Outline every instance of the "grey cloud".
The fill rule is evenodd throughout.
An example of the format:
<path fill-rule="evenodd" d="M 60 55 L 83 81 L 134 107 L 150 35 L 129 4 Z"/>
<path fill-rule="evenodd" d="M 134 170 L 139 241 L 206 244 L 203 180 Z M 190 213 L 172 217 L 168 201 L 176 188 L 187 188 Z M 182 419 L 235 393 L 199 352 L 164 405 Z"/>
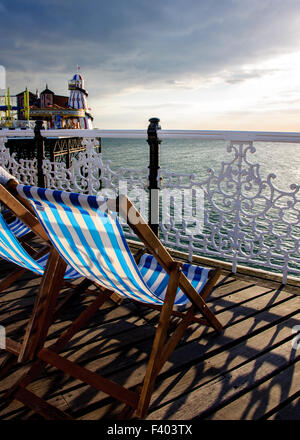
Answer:
<path fill-rule="evenodd" d="M 254 69 L 250 70 L 246 70 L 234 72 L 231 72 L 224 75 L 224 81 L 229 84 L 235 84 L 240 83 L 246 81 L 250 79 L 256 79 L 261 78 L 267 75 L 271 75 L 277 72 L 279 70 L 273 69 Z"/>
<path fill-rule="evenodd" d="M 20 73 L 31 75 L 36 79 L 69 77 L 78 63 L 91 79 L 88 86 L 95 94 L 107 94 L 138 85 L 147 87 L 160 84 L 178 84 L 190 75 L 197 75 L 205 81 L 225 70 L 230 73 L 223 79 L 232 84 L 267 73 L 255 71 L 243 73 L 240 68 L 245 63 L 250 63 L 298 48 L 299 32 L 299 4 L 298 0 L 212 0 L 155 0 L 151 2 L 144 0 L 87 0 L 83 2 L 71 0 L 39 0 L 10 0 L 0 18 L 1 57 L 0 61 L 7 69 L 8 77 L 15 85 L 20 79 Z"/>

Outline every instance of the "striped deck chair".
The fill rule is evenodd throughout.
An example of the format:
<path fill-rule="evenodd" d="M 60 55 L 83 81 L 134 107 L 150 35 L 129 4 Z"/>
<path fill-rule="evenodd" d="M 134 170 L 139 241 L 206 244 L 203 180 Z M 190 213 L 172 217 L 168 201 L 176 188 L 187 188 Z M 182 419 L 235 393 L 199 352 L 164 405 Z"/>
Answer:
<path fill-rule="evenodd" d="M 9 222 L 6 222 L 9 228 L 17 238 L 25 237 L 24 236 L 31 232 L 31 229 L 23 223 L 20 219 L 16 218 L 15 219 Z"/>
<path fill-rule="evenodd" d="M 16 237 L 20 238 L 31 232 L 30 228 L 24 224 L 21 220 L 17 218 L 12 214 L 10 210 L 6 209 L 3 209 L 0 211 L 2 215 L 8 226 L 14 234 Z"/>
<path fill-rule="evenodd" d="M 141 257 L 138 263 L 138 267 L 143 279 L 151 290 L 158 297 L 163 300 L 165 299 L 169 278 L 168 274 L 158 262 L 154 256 L 150 254 L 144 253 Z M 198 293 L 200 293 L 207 282 L 212 273 L 211 269 L 195 265 L 184 263 L 182 266 L 182 272 L 186 277 Z M 178 309 L 184 309 L 190 302 L 188 298 L 179 287 L 174 302 L 174 306 L 178 306 Z"/>
<path fill-rule="evenodd" d="M 42 277 L 41 283 L 36 296 L 32 312 L 27 324 L 22 342 L 18 342 L 8 337 L 5 342 L 5 349 L 8 355 L 1 364 L 0 373 L 0 377 L 6 376 L 10 369 L 16 362 L 23 363 L 29 359 L 33 358 L 36 350 L 43 342 L 47 334 L 48 329 L 51 322 L 48 316 L 51 316 L 53 306 L 53 317 L 54 315 L 54 307 L 57 301 L 54 301 L 48 293 L 49 287 L 47 284 L 49 282 L 53 284 L 52 295 L 57 295 L 64 283 L 67 287 L 82 276 L 71 267 L 66 264 L 64 260 L 60 258 L 35 216 L 18 200 L 4 187 L 0 183 L 0 201 L 8 205 L 11 211 L 16 215 L 20 215 L 23 220 L 34 229 L 36 234 L 44 240 L 44 245 L 40 249 L 35 250 L 26 243 L 20 243 L 17 236 L 13 233 L 11 228 L 0 213 L 0 258 L 16 265 L 16 270 L 10 271 L 9 275 L 0 281 L 0 292 L 4 292 L 10 286 L 22 275 L 28 270 Z M 69 289 L 70 291 L 69 295 L 65 294 L 58 307 L 62 308 L 72 296 L 83 290 L 83 284 L 79 283 L 77 287 Z M 18 219 L 22 224 L 23 229 L 33 230 Z M 55 280 L 55 270 L 63 275 Z M 48 271 L 54 271 L 52 276 L 53 280 L 49 279 Z M 0 315 L 0 323 L 2 326 L 3 322 Z M 47 283 L 44 282 L 47 277 Z M 55 313 L 58 314 L 57 308 Z"/>
<path fill-rule="evenodd" d="M 180 263 L 174 261 L 169 253 L 152 231 L 126 196 L 112 200 L 28 186 L 18 185 L 17 189 L 20 195 L 31 202 L 36 214 L 56 249 L 66 262 L 83 276 L 94 282 L 102 293 L 70 326 L 51 347 L 43 348 L 36 354 L 42 364 L 49 364 L 70 375 L 108 394 L 125 404 L 121 417 L 136 415 L 140 419 L 146 416 L 157 375 L 175 348 L 189 324 L 195 321 L 211 326 L 219 333 L 223 327 L 204 301 L 220 276 L 220 270 L 202 272 L 201 296 L 183 273 Z M 160 310 L 159 324 L 156 331 L 143 382 L 134 392 L 86 369 L 58 354 L 69 341 L 108 298 L 116 295 Z M 159 294 L 155 293 L 153 279 L 142 272 L 149 271 L 149 266 L 154 267 L 151 261 L 145 257 L 139 269 L 131 253 L 118 220 L 118 214 L 122 215 L 129 225 L 143 242 L 150 253 L 150 258 L 154 257 L 159 265 L 156 269 L 163 269 L 164 287 Z M 171 316 L 175 313 L 174 303 L 179 306 L 189 302 L 189 307 L 185 313 L 176 312 L 183 319 L 167 341 L 167 332 Z M 15 389 L 23 389 L 31 382 L 35 365 L 27 378 L 23 378 Z M 44 408 L 45 402 L 38 405 L 35 395 L 35 405 L 30 405 L 45 416 Z M 199 272 L 194 278 L 194 283 L 199 284 Z M 194 316 L 199 311 L 202 317 Z M 178 299 L 176 296 L 179 288 Z"/>
<path fill-rule="evenodd" d="M 7 231 L 7 226 L 14 235 L 31 255 L 36 260 L 38 257 L 38 263 L 43 269 L 42 274 L 46 266 L 49 254 L 49 252 L 46 253 L 45 250 L 51 243 L 47 235 L 37 219 L 31 206 L 26 200 L 20 198 L 16 190 L 18 183 L 13 176 L 6 171 L 3 167 L 0 167 L 0 202 L 9 208 L 0 213 L 3 228 Z M 34 251 L 28 244 L 27 239 L 35 236 L 38 236 L 47 245 L 34 255 Z M 77 279 L 80 275 L 70 267 L 67 267 L 66 279 Z M 26 264 L 20 264 L 18 265 L 24 269 L 19 271 L 20 277 L 26 269 L 27 271 Z M 17 280 L 17 269 L 14 273 L 13 281 Z M 13 220 L 9 216 L 7 221 L 5 217 L 7 213 L 13 216 Z M 0 293 L 4 288 L 4 283 L 0 283 Z M 4 254 L 2 258 L 7 259 Z"/>
<path fill-rule="evenodd" d="M 1 214 L 2 219 L 6 222 L 7 226 L 19 241 L 31 255 L 35 259 L 42 256 L 38 254 L 34 257 L 34 250 L 30 247 L 29 242 L 35 236 L 39 237 L 48 249 L 51 244 L 47 235 L 38 221 L 30 204 L 26 201 L 20 198 L 16 190 L 18 184 L 17 180 L 2 167 L 0 167 L 0 201 L 2 209 Z M 25 271 L 25 266 L 21 269 L 16 269 L 12 275 L 12 281 L 16 281 Z M 0 284 L 0 292 L 5 288 L 5 281 Z M 44 255 L 44 259 L 40 261 L 46 263 L 47 259 Z M 9 284 L 9 276 L 7 279 L 6 288 Z"/>
<path fill-rule="evenodd" d="M 3 217 L 0 213 L 0 257 L 25 269 L 42 276 L 44 273 L 49 256 L 49 249 L 44 247 L 39 252 L 38 250 L 37 255 L 41 254 L 38 259 L 35 260 L 21 245 L 3 218 Z M 76 279 L 82 276 L 71 267 L 67 266 L 65 275 L 64 276 L 65 279 Z M 0 293 L 3 289 L 0 282 Z"/>
<path fill-rule="evenodd" d="M 18 183 L 17 179 L 0 166 L 0 186 L 1 184 L 0 201 L 2 210 L 1 212 L 9 227 L 16 237 L 21 238 L 29 236 L 32 237 L 33 233 L 41 237 L 43 241 L 49 242 L 49 240 L 43 229 L 34 215 L 30 204 L 24 200 L 20 200 L 16 188 Z"/>

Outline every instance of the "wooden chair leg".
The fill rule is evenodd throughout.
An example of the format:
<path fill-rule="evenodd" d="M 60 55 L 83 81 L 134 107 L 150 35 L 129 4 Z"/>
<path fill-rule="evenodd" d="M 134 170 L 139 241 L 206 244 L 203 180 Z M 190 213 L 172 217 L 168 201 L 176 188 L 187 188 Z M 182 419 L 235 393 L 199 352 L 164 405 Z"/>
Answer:
<path fill-rule="evenodd" d="M 146 372 L 138 404 L 136 412 L 136 415 L 141 418 L 145 417 L 145 415 L 149 406 L 151 397 L 158 371 L 157 367 L 160 363 L 161 354 L 166 338 L 170 320 L 177 291 L 181 269 L 180 264 L 175 262 L 171 271 L 169 281 L 163 306 L 161 310 L 158 327 L 156 331 L 152 349 Z"/>
<path fill-rule="evenodd" d="M 148 250 L 157 260 L 164 269 L 170 274 L 174 261 L 170 254 L 143 219 L 138 211 L 129 199 L 125 196 L 117 196 L 117 210 L 127 222 L 127 223 L 146 246 Z M 213 327 L 219 334 L 222 330 L 222 325 L 207 305 L 201 295 L 199 295 L 192 285 L 182 272 L 179 279 L 179 285 L 181 289 L 194 305 L 197 307 L 204 317 Z M 130 221 L 134 218 L 134 222 Z"/>
<path fill-rule="evenodd" d="M 132 416 L 135 410 L 137 416 L 142 418 L 146 415 L 157 376 L 162 367 L 174 350 L 189 324 L 193 322 L 197 308 L 195 304 L 182 316 L 182 320 L 166 343 L 168 330 L 172 313 L 178 285 L 183 284 L 184 288 L 186 284 L 181 272 L 181 264 L 174 262 L 171 266 L 169 282 L 164 303 L 162 307 L 153 345 L 144 380 L 139 392 L 133 392 L 78 365 L 58 355 L 68 342 L 101 306 L 111 294 L 110 290 L 101 294 L 73 323 L 58 339 L 51 347 L 38 350 L 37 354 L 38 360 L 33 366 L 25 377 L 8 393 L 7 398 L 13 396 L 29 405 L 37 405 L 41 414 L 45 417 L 56 417 L 55 410 L 40 398 L 31 394 L 24 389 L 40 372 L 43 366 L 49 364 L 74 377 L 90 385 L 96 389 L 101 390 L 126 404 L 121 417 L 128 418 Z M 57 298 L 57 284 L 50 278 L 46 279 L 45 286 L 49 297 L 46 302 L 41 297 L 38 310 L 41 317 L 35 325 L 39 336 L 38 343 L 44 342 L 44 336 L 47 332 L 51 318 L 47 321 L 43 315 L 46 309 L 53 318 L 54 308 Z M 49 268 L 57 267 L 58 262 L 55 252 L 49 263 Z M 215 282 L 215 276 L 213 274 L 205 294 L 211 290 Z M 57 412 L 57 418 L 65 418 L 66 414 Z M 206 305 L 203 298 L 201 304 L 206 310 Z M 210 313 L 203 313 L 206 317 L 211 318 Z"/>
<path fill-rule="evenodd" d="M 133 417 L 135 410 L 136 409 L 129 406 L 130 405 L 125 405 L 121 412 L 116 416 L 116 420 L 129 420 Z M 142 389 L 141 385 L 137 385 L 139 386 L 135 387 L 135 392 L 138 394 L 136 395 L 140 395 Z"/>
<path fill-rule="evenodd" d="M 185 316 L 180 323 L 176 328 L 172 335 L 166 343 L 161 353 L 160 361 L 157 366 L 157 375 L 158 375 L 163 366 L 173 352 L 179 342 L 184 334 L 189 325 L 193 322 L 195 311 L 195 307 L 191 306 L 189 310 L 187 311 Z"/>
<path fill-rule="evenodd" d="M 208 279 L 205 285 L 200 293 L 201 296 L 205 301 L 209 295 L 216 284 L 221 274 L 221 270 L 220 268 L 216 268 L 216 269 L 210 271 Z"/>
<path fill-rule="evenodd" d="M 103 293 L 97 297 L 87 309 L 82 313 L 79 316 L 73 323 L 58 339 L 55 343 L 50 346 L 50 350 L 46 350 L 46 354 L 49 353 L 51 358 L 56 355 L 56 360 L 59 359 L 58 369 L 61 361 L 64 365 L 71 366 L 76 365 L 60 357 L 55 354 L 63 349 L 70 340 L 82 327 L 110 296 L 111 292 L 107 290 L 106 293 Z M 43 367 L 47 365 L 47 359 L 43 359 L 43 351 L 37 353 L 38 358 L 31 367 L 28 372 L 23 375 L 10 389 L 4 396 L 4 400 L 9 404 L 14 398 L 18 398 L 18 392 L 20 388 L 25 388 L 37 377 L 41 374 Z M 109 381 L 109 385 L 105 384 L 109 389 L 110 383 Z M 82 374 L 82 368 L 79 373 Z M 40 399 L 35 402 L 40 402 Z M 26 404 L 24 400 L 21 401 Z"/>
<path fill-rule="evenodd" d="M 163 366 L 174 350 L 185 332 L 188 326 L 194 321 L 196 309 L 195 305 L 192 304 L 188 311 L 184 314 L 177 314 L 182 316 L 182 320 L 168 340 L 169 341 L 165 342 L 167 329 L 169 325 L 170 318 L 174 313 L 172 310 L 181 274 L 181 271 L 178 270 L 180 264 L 176 263 L 177 267 L 176 272 L 171 272 L 164 306 L 163 306 L 157 331 L 147 371 L 143 385 L 138 406 L 136 413 L 138 417 L 144 418 L 150 403 L 151 396 L 154 386 L 156 378 Z M 206 298 L 211 291 L 220 274 L 219 268 L 213 272 L 204 289 L 203 295 L 203 299 Z M 169 300 L 172 307 L 165 313 L 163 308 L 167 309 L 166 302 L 168 303 Z M 172 295 L 172 300 L 168 298 Z"/>
<path fill-rule="evenodd" d="M 89 385 L 99 391 L 101 391 L 126 404 L 134 408 L 136 408 L 138 397 L 137 393 L 133 392 L 119 384 L 101 376 L 100 375 L 89 370 L 57 354 L 51 349 L 42 348 L 37 354 L 38 358 L 62 371 L 67 374 Z"/>
<path fill-rule="evenodd" d="M 53 315 L 57 302 L 58 295 L 63 283 L 63 279 L 66 267 L 66 263 L 60 256 L 53 246 L 50 253 L 45 270 L 45 273 L 40 286 L 38 294 L 35 301 L 34 309 L 26 329 L 25 335 L 19 355 L 18 360 L 19 362 L 23 362 L 26 360 L 32 360 L 34 354 L 38 348 L 42 346 L 47 336 L 48 331 L 53 319 Z"/>

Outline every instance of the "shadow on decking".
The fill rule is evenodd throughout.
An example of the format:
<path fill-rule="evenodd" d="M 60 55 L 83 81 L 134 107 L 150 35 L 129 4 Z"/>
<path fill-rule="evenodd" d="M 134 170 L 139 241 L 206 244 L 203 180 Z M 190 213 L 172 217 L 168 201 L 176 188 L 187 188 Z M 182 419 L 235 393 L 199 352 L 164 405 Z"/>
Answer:
<path fill-rule="evenodd" d="M 213 329 L 193 324 L 188 330 L 158 378 L 147 419 L 251 419 L 273 417 L 284 417 L 286 406 L 299 408 L 295 400 L 299 394 L 299 377 L 296 370 L 299 354 L 292 347 L 292 327 L 299 324 L 299 296 L 287 292 L 280 286 L 276 289 L 258 285 L 254 282 L 244 282 L 228 273 L 210 296 L 209 304 L 224 326 L 224 332 L 217 336 Z M 110 304 L 98 312 L 85 329 L 75 336 L 63 353 L 71 359 L 123 385 L 134 387 L 140 383 L 148 354 L 150 350 L 158 313 L 129 303 L 123 303 L 120 307 Z M 58 405 L 76 418 L 89 419 L 111 418 L 120 410 L 120 406 L 107 396 L 47 366 L 42 376 L 31 385 L 32 389 L 52 403 Z M 15 293 L 24 290 L 24 294 L 14 300 L 12 295 L 8 301 L 3 293 L 0 297 L 0 312 L 12 333 L 24 329 L 24 311 L 29 312 L 38 282 L 28 287 L 28 277 L 16 283 Z M 48 343 L 53 342 L 88 302 L 88 298 L 83 300 L 76 299 L 71 309 L 52 326 Z M 8 408 L 4 406 L 0 412 L 1 419 L 40 419 L 37 415 L 15 405 Z M 2 394 L 9 385 L 9 377 L 1 386 Z"/>

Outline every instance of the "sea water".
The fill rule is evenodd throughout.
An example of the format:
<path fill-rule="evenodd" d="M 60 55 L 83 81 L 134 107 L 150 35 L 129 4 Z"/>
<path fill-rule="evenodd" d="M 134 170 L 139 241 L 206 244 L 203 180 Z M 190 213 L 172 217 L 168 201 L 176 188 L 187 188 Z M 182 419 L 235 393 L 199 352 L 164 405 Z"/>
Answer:
<path fill-rule="evenodd" d="M 188 139 L 164 139 L 160 147 L 160 167 L 170 172 L 181 173 L 193 173 L 195 182 L 205 180 L 209 175 L 207 169 L 213 169 L 218 176 L 223 163 L 230 163 L 234 157 L 233 152 L 228 151 L 229 141 L 192 140 Z M 256 151 L 252 153 L 248 151 L 245 160 L 252 164 L 258 164 L 256 170 L 262 180 L 267 179 L 271 174 L 277 176 L 270 179 L 271 185 L 289 194 L 293 193 L 292 184 L 300 185 L 300 145 L 293 143 L 255 142 Z M 102 141 L 102 154 L 104 161 L 110 160 L 112 169 L 116 171 L 120 167 L 138 170 L 149 166 L 149 147 L 146 140 L 138 139 L 104 139 Z M 293 229 L 294 238 L 281 239 L 281 248 L 292 249 L 300 238 L 300 233 L 299 202 L 297 202 L 296 211 L 286 214 L 293 216 L 292 221 L 299 225 Z M 276 221 L 272 228 L 275 233 L 279 232 L 283 235 L 288 225 Z M 276 247 L 276 237 L 269 233 L 263 238 L 270 247 Z M 259 224 L 259 228 L 266 231 L 270 228 L 263 218 Z M 264 208 L 266 201 L 262 199 L 257 201 L 252 207 Z M 300 268 L 300 263 L 291 263 L 291 267 Z M 243 165 L 247 170 L 248 165 L 243 160 Z M 292 198 L 290 194 L 287 198 L 290 202 Z M 269 215 L 274 215 L 270 210 Z"/>
<path fill-rule="evenodd" d="M 230 162 L 233 157 L 232 153 L 227 151 L 228 141 L 191 140 L 189 139 L 166 139 L 162 141 L 160 148 L 160 167 L 169 171 L 180 173 L 195 173 L 196 180 L 200 180 L 207 175 L 207 169 L 214 169 L 216 173 L 220 169 L 222 162 Z M 271 173 L 276 175 L 276 179 L 272 179 L 272 183 L 281 190 L 291 192 L 290 185 L 295 184 L 300 185 L 300 144 L 267 142 L 257 142 L 254 144 L 256 151 L 253 153 L 248 152 L 247 156 L 247 160 L 254 164 L 259 164 L 259 168 L 260 176 L 264 179 Z M 102 141 L 102 154 L 104 161 L 110 160 L 112 169 L 116 170 L 120 167 L 140 170 L 139 169 L 149 166 L 149 147 L 146 140 L 140 139 L 120 139 L 104 138 Z"/>

